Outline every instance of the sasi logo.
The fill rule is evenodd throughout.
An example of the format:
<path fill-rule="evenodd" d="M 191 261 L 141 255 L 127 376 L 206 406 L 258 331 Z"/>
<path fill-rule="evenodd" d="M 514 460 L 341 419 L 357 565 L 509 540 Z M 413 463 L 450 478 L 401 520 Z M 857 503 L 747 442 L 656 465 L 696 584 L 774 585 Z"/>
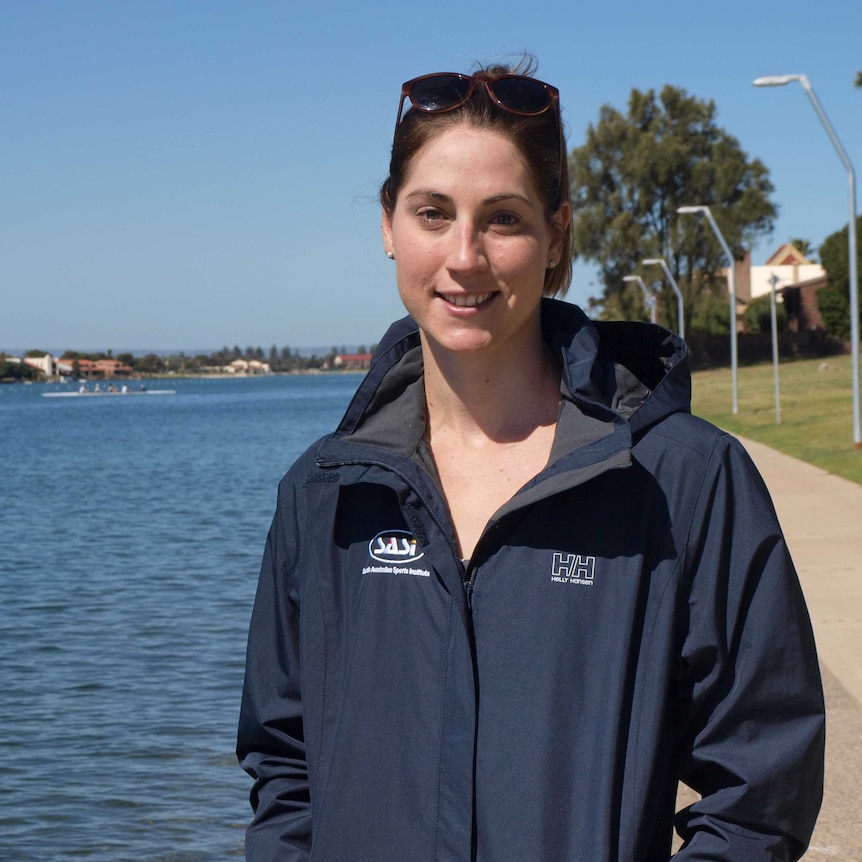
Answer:
<path fill-rule="evenodd" d="M 402 563 L 412 562 L 424 556 L 423 552 L 419 551 L 418 543 L 410 532 L 399 530 L 392 530 L 379 533 L 369 542 L 369 554 L 377 561 L 387 563 L 397 562 Z"/>

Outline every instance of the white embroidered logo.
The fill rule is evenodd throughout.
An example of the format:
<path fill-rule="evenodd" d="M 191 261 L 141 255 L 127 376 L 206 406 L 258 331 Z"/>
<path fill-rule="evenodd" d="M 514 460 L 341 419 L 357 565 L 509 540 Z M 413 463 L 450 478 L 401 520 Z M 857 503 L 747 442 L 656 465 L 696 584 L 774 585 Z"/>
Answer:
<path fill-rule="evenodd" d="M 369 542 L 368 550 L 371 557 L 377 561 L 385 563 L 408 563 L 413 562 L 423 557 L 424 553 L 419 549 L 417 541 L 412 534 L 403 530 L 392 530 L 379 533 Z"/>
<path fill-rule="evenodd" d="M 551 582 L 594 586 L 595 557 L 572 554 L 566 554 L 559 552 L 554 552 L 551 574 Z"/>
<path fill-rule="evenodd" d="M 367 565 L 362 568 L 362 575 L 377 574 L 410 575 L 419 577 L 430 578 L 431 570 L 410 565 L 423 558 L 424 553 L 419 547 L 418 542 L 412 534 L 403 530 L 390 530 L 379 533 L 369 542 L 368 553 L 373 560 L 382 565 Z"/>

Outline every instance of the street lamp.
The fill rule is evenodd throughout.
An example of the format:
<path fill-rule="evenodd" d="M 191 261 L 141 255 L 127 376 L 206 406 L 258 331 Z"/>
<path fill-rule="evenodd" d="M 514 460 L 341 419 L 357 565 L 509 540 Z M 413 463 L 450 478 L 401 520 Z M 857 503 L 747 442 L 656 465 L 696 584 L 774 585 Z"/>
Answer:
<path fill-rule="evenodd" d="M 738 376 L 736 308 L 736 293 L 735 260 L 707 205 L 677 207 L 676 211 L 680 214 L 704 213 L 728 260 L 728 276 L 730 311 L 730 342 L 732 385 L 732 414 L 738 414 Z"/>
<path fill-rule="evenodd" d="M 854 445 L 857 450 L 862 448 L 862 424 L 860 420 L 859 292 L 856 243 L 856 201 L 854 168 L 808 80 L 805 74 L 794 74 L 761 77 L 754 80 L 753 85 L 760 87 L 785 85 L 792 82 L 800 82 L 848 173 L 849 201 L 850 218 L 848 232 L 850 289 L 851 347 Z"/>
<path fill-rule="evenodd" d="M 779 376 L 779 358 L 778 343 L 776 298 L 775 290 L 777 285 L 781 280 L 774 272 L 769 280 L 771 286 L 770 301 L 771 328 L 774 375 L 775 402 L 776 416 L 776 424 L 781 424 L 781 419 Z"/>
<path fill-rule="evenodd" d="M 641 277 L 637 275 L 632 275 L 623 277 L 623 281 L 628 282 L 638 282 L 645 296 L 645 303 L 650 310 L 651 322 L 656 323 L 656 312 L 655 303 L 652 296 Z"/>
<path fill-rule="evenodd" d="M 666 263 L 665 259 L 645 259 L 640 262 L 644 265 L 660 265 L 662 268 L 677 298 L 678 310 L 678 330 L 680 337 L 684 339 L 684 314 L 683 297 L 677 284 Z"/>

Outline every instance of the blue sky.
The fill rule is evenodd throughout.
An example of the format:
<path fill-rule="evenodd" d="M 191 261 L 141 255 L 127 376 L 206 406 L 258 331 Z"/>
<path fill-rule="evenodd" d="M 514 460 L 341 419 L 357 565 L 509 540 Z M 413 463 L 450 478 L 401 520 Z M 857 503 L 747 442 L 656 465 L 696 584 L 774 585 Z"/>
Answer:
<path fill-rule="evenodd" d="M 539 58 L 539 76 L 560 88 L 570 146 L 578 146 L 604 103 L 624 110 L 630 90 L 676 85 L 717 104 L 720 124 L 770 168 L 780 212 L 774 235 L 753 251 L 759 264 L 782 242 L 799 235 L 817 244 L 848 220 L 847 176 L 800 85 L 758 90 L 750 82 L 760 74 L 807 73 L 857 170 L 862 170 L 862 90 L 852 86 L 862 62 L 862 4 L 854 0 L 685 2 L 675 0 L 467 4 L 463 2 L 211 2 L 3 0 L 0 4 L 0 298 L 0 348 L 209 350 L 228 345 L 329 346 L 376 342 L 389 321 L 402 314 L 392 267 L 381 250 L 376 192 L 386 170 L 401 81 L 426 72 L 469 69 L 475 60 L 513 58 L 526 48 Z M 590 266 L 578 266 L 569 298 L 582 303 L 600 291 Z"/>

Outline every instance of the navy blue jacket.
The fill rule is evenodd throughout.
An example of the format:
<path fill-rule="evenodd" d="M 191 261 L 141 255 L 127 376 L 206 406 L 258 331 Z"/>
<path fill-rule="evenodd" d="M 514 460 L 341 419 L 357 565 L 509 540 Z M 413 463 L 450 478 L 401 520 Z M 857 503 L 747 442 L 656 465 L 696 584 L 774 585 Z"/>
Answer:
<path fill-rule="evenodd" d="M 256 779 L 250 796 L 255 815 L 246 837 L 247 859 L 328 862 L 531 862 L 650 862 L 669 859 L 678 780 L 698 791 L 703 799 L 677 815 L 676 826 L 685 843 L 678 860 L 796 860 L 807 846 L 821 799 L 824 725 L 822 693 L 810 624 L 795 573 L 767 491 L 745 452 L 733 438 L 689 414 L 690 382 L 682 341 L 648 324 L 592 323 L 574 306 L 546 299 L 542 311 L 544 335 L 563 365 L 561 409 L 550 464 L 493 516 L 467 565 L 460 560 L 450 518 L 422 440 L 425 423 L 421 352 L 415 323 L 408 318 L 392 326 L 337 431 L 313 445 L 282 480 L 252 617 L 237 751 L 243 767 Z"/>

